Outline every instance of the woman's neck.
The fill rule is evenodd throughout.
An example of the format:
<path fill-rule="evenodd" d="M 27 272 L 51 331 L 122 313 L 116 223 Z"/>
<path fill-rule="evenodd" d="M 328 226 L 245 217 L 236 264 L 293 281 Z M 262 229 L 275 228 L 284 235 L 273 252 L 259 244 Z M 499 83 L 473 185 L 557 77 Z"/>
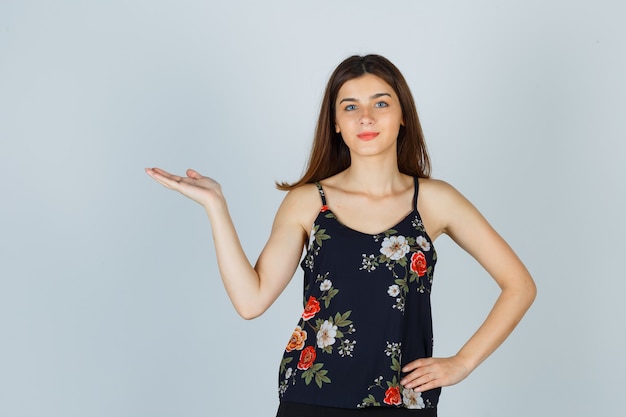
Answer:
<path fill-rule="evenodd" d="M 368 194 L 382 196 L 396 193 L 400 190 L 405 188 L 409 177 L 400 172 L 397 165 L 397 159 L 383 161 L 372 158 L 359 158 L 353 160 L 349 167 L 335 177 L 334 185 L 338 187 Z"/>

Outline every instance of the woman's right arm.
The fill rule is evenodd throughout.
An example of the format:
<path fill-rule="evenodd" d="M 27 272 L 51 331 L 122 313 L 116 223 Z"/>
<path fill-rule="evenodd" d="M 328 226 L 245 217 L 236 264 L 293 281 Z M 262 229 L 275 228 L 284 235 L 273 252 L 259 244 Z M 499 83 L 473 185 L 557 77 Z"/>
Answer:
<path fill-rule="evenodd" d="M 146 169 L 146 173 L 166 187 L 179 192 L 202 205 L 205 209 L 210 221 L 219 269 L 226 290 L 236 311 L 245 319 L 255 318 L 267 310 L 288 284 L 294 273 L 300 260 L 306 237 L 305 225 L 311 216 L 311 206 L 307 211 L 303 204 L 309 198 L 302 198 L 305 194 L 302 189 L 293 190 L 287 194 L 276 215 L 268 241 L 261 253 L 255 266 L 250 263 L 243 249 L 228 210 L 225 198 L 218 183 L 189 169 L 186 177 L 175 176 L 157 168 Z"/>

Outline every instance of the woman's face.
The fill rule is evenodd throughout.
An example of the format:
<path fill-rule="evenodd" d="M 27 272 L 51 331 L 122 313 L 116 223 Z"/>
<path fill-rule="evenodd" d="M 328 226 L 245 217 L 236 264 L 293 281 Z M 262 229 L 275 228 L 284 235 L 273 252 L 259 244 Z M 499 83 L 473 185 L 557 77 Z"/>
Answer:
<path fill-rule="evenodd" d="M 392 87 L 379 77 L 371 74 L 366 74 L 360 77 L 350 80 L 344 83 L 339 90 L 335 104 L 335 130 L 339 133 L 350 150 L 352 156 L 372 156 L 392 152 L 396 156 L 396 143 L 400 127 L 403 123 L 402 110 L 398 97 Z"/>

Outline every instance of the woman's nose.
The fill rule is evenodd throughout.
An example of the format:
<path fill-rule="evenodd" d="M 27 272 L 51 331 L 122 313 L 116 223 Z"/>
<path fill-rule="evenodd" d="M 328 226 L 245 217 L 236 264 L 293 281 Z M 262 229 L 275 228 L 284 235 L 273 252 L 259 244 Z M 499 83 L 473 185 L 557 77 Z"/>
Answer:
<path fill-rule="evenodd" d="M 370 110 L 366 108 L 362 110 L 360 121 L 361 124 L 373 124 L 374 122 L 373 116 Z"/>

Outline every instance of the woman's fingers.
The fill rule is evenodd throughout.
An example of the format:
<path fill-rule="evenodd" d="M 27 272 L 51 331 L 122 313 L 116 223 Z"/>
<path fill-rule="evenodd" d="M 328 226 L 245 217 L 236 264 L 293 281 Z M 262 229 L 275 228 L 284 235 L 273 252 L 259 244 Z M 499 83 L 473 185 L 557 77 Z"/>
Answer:
<path fill-rule="evenodd" d="M 156 178 L 158 177 L 162 177 L 178 183 L 182 182 L 186 178 L 176 175 L 172 174 L 164 170 L 154 167 L 156 168 L 146 168 L 146 172 L 150 175 Z M 187 169 L 186 174 L 188 178 L 196 180 L 204 178 L 201 174 L 196 171 L 192 169 Z"/>
<path fill-rule="evenodd" d="M 177 189 L 177 185 L 182 181 L 182 177 L 171 174 L 165 171 L 158 168 L 148 168 L 144 171 L 149 175 L 157 181 L 168 188 Z"/>
<path fill-rule="evenodd" d="M 439 387 L 453 385 L 464 379 L 469 373 L 463 364 L 454 357 L 449 358 L 427 358 L 419 359 L 408 364 L 403 368 L 403 372 L 407 373 L 400 382 L 404 386 L 408 388 L 413 388 L 419 391 L 424 391 Z"/>
<path fill-rule="evenodd" d="M 205 177 L 193 169 L 187 169 L 185 177 L 172 174 L 159 168 L 146 168 L 145 170 L 148 175 L 167 188 L 178 192 L 206 207 L 213 200 L 221 198 L 221 192 L 219 184 L 209 177 Z"/>
<path fill-rule="evenodd" d="M 182 177 L 170 173 L 159 168 L 152 168 L 151 170 L 157 175 L 168 179 L 176 182 L 180 182 L 182 179 Z"/>
<path fill-rule="evenodd" d="M 433 376 L 430 374 L 431 370 L 429 366 L 433 362 L 431 358 L 424 358 L 413 361 L 405 366 L 402 370 L 406 374 L 399 383 L 408 388 L 415 388 L 432 380 Z"/>
<path fill-rule="evenodd" d="M 186 174 L 189 177 L 195 179 L 199 179 L 203 178 L 201 174 L 200 174 L 196 171 L 192 169 L 187 169 Z"/>

